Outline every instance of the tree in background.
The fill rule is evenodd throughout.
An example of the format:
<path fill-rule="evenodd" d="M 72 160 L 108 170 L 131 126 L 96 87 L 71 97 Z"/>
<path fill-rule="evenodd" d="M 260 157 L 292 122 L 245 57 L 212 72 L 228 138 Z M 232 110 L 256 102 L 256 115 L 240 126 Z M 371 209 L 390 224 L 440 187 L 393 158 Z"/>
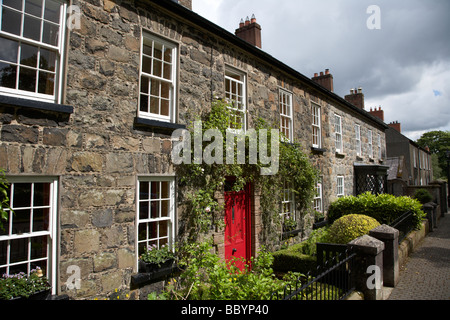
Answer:
<path fill-rule="evenodd" d="M 450 131 L 431 131 L 423 134 L 417 142 L 422 148 L 428 147 L 433 155 L 432 158 L 432 163 L 434 171 L 434 178 L 442 178 L 446 176 L 447 168 L 446 151 L 450 149 Z M 438 166 L 439 170 L 434 169 Z"/>

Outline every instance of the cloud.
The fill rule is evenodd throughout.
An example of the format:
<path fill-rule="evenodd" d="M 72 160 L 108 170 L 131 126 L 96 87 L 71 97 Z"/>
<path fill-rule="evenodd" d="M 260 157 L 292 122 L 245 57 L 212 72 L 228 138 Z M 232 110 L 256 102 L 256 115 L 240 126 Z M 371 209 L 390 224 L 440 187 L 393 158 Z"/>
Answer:
<path fill-rule="evenodd" d="M 312 77 L 315 72 L 319 72 L 329 68 L 334 77 L 335 92 L 342 97 L 352 88 L 361 86 L 365 95 L 367 108 L 381 105 L 385 111 L 386 121 L 400 120 L 405 134 L 442 129 L 450 130 L 450 116 L 448 112 L 450 80 L 450 42 L 446 41 L 450 27 L 450 20 L 447 16 L 450 11 L 450 0 L 379 0 L 375 3 L 371 0 L 282 0 L 278 1 L 264 0 L 194 0 L 194 11 L 196 2 L 199 9 L 198 13 L 229 31 L 234 33 L 241 19 L 254 14 L 262 27 L 262 49 L 308 77 Z M 373 13 L 367 13 L 367 8 L 374 3 L 380 8 L 381 30 L 371 30 L 367 28 L 367 21 Z"/>

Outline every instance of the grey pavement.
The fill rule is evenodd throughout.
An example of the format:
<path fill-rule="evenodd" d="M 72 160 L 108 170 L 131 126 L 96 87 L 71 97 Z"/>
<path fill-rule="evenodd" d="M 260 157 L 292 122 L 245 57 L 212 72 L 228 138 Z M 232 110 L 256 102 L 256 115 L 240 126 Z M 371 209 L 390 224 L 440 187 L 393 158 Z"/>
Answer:
<path fill-rule="evenodd" d="M 392 291 L 387 300 L 450 300 L 450 214 L 446 214 L 444 218 L 441 218 L 433 232 L 429 233 L 419 246 L 406 260 L 404 265 L 400 267 L 399 283 Z"/>

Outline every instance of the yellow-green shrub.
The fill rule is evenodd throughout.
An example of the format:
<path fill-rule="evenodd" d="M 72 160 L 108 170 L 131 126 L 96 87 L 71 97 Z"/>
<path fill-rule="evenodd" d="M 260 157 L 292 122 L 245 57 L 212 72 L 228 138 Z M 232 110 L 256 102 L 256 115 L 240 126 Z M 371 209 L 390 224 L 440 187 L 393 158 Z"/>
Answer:
<path fill-rule="evenodd" d="M 359 237 L 369 233 L 369 231 L 375 228 L 381 224 L 378 221 L 368 216 L 355 214 L 351 214 L 342 217 L 335 221 L 330 227 L 328 231 L 327 241 L 331 243 L 346 244 L 351 241 Z"/>

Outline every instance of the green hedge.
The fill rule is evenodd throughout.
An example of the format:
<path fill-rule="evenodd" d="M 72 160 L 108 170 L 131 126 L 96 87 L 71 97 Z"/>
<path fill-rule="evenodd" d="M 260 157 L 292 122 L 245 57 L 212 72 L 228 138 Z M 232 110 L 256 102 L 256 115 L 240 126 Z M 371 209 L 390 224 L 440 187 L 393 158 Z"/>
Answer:
<path fill-rule="evenodd" d="M 426 215 L 422 209 L 422 204 L 417 200 L 405 196 L 401 197 L 397 197 L 388 194 L 374 195 L 368 192 L 355 197 L 351 196 L 343 197 L 331 203 L 328 212 L 329 223 L 331 224 L 342 216 L 350 214 L 357 214 L 366 215 L 375 219 L 381 224 L 390 224 L 407 211 L 412 211 L 414 216 L 414 223 L 416 228 L 420 228 L 422 220 Z"/>
<path fill-rule="evenodd" d="M 289 271 L 302 273 L 305 274 L 312 271 L 316 268 L 316 257 L 312 256 L 302 253 L 302 244 L 292 246 L 287 249 L 280 250 L 276 252 L 272 253 L 274 259 L 272 267 L 274 271 L 281 272 L 289 272 Z"/>

